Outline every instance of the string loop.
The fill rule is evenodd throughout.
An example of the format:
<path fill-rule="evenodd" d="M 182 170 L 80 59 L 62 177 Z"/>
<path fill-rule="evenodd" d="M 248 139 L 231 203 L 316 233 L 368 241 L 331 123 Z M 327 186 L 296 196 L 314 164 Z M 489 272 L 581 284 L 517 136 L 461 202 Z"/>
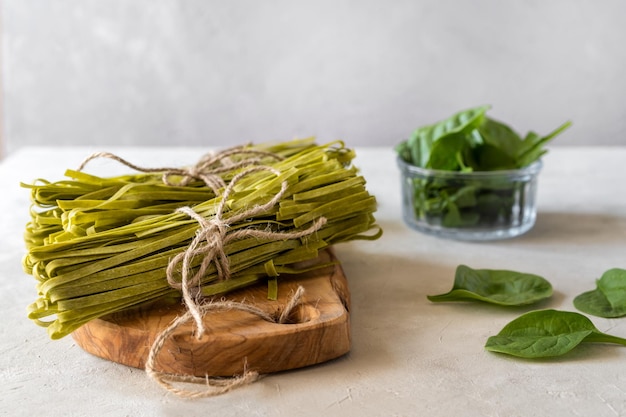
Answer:
<path fill-rule="evenodd" d="M 267 171 L 278 177 L 281 172 L 271 167 L 261 164 L 263 158 L 283 159 L 278 155 L 267 152 L 247 149 L 241 146 L 216 153 L 203 156 L 196 165 L 188 168 L 146 168 L 135 165 L 116 155 L 106 152 L 95 153 L 83 161 L 78 170 L 82 170 L 90 160 L 103 157 L 115 160 L 137 171 L 147 173 L 161 173 L 164 184 L 171 186 L 187 186 L 194 180 L 203 181 L 221 199 L 212 218 L 207 219 L 187 206 L 179 208 L 175 212 L 183 213 L 198 223 L 198 230 L 186 249 L 172 258 L 168 264 L 166 272 L 169 285 L 181 291 L 187 311 L 176 319 L 158 335 L 151 347 L 145 367 L 146 373 L 168 391 L 185 398 L 198 398 L 219 395 L 259 379 L 259 374 L 245 367 L 242 375 L 226 379 L 169 374 L 155 370 L 156 359 L 167 339 L 182 325 L 193 319 L 196 326 L 196 337 L 199 341 L 205 333 L 203 318 L 208 312 L 233 309 L 248 312 L 268 321 L 280 323 L 285 323 L 291 312 L 300 302 L 304 289 L 300 286 L 285 306 L 280 317 L 276 319 L 258 307 L 239 302 L 224 300 L 217 302 L 203 302 L 201 295 L 202 280 L 213 262 L 220 280 L 228 280 L 231 274 L 226 248 L 229 243 L 235 240 L 250 237 L 271 241 L 301 239 L 314 234 L 326 224 L 326 218 L 321 217 L 306 229 L 292 232 L 279 232 L 249 228 L 232 231 L 231 225 L 267 212 L 280 202 L 288 190 L 288 182 L 283 180 L 279 191 L 267 202 L 224 218 L 224 213 L 227 202 L 237 183 L 250 174 L 261 171 Z M 202 391 L 192 391 L 175 387 L 175 383 L 206 383 L 206 389 Z M 226 184 L 220 174 L 243 169 Z M 199 267 L 194 274 L 194 260 L 198 255 L 203 257 Z M 250 157 L 234 161 L 232 156 L 248 155 Z M 180 281 L 175 278 L 179 269 L 181 276 Z M 181 177 L 177 183 L 173 181 L 173 177 Z"/>
<path fill-rule="evenodd" d="M 218 378 L 206 376 L 204 378 L 191 375 L 181 375 L 162 372 L 155 369 L 156 360 L 166 341 L 179 327 L 193 318 L 189 311 L 177 318 L 157 336 L 150 350 L 145 366 L 145 370 L 149 377 L 169 392 L 186 399 L 192 399 L 205 398 L 220 395 L 242 386 L 249 384 L 258 380 L 261 376 L 258 372 L 251 370 L 245 360 L 242 374 L 228 378 Z M 246 303 L 227 300 L 205 303 L 200 306 L 200 313 L 204 315 L 210 312 L 237 310 L 249 313 L 269 322 L 280 323 L 285 323 L 295 307 L 300 303 L 305 291 L 300 285 L 286 304 L 280 317 L 276 318 L 259 308 Z M 176 387 L 176 383 L 180 384 L 191 383 L 204 385 L 203 389 L 192 390 Z"/>

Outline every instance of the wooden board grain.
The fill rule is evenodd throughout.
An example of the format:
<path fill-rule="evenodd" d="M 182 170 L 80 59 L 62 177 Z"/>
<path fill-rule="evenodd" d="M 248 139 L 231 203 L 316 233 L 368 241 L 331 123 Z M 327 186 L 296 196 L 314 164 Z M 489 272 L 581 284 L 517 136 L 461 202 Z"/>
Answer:
<path fill-rule="evenodd" d="M 193 336 L 194 325 L 190 322 L 182 325 L 165 344 L 157 359 L 156 370 L 169 373 L 200 376 L 231 376 L 242 373 L 245 366 L 260 373 L 270 373 L 317 364 L 342 356 L 350 350 L 351 343 L 349 310 L 350 300 L 346 278 L 341 266 L 331 250 L 322 251 L 316 262 L 336 261 L 335 265 L 303 274 L 279 277 L 279 298 L 274 301 L 267 299 L 267 284 L 259 284 L 228 294 L 226 299 L 253 304 L 271 314 L 278 314 L 298 286 L 304 286 L 305 292 L 302 301 L 294 311 L 293 323 L 285 324 L 272 323 L 245 312 L 232 310 L 208 313 L 204 320 L 207 332 L 200 341 Z M 78 345 L 86 351 L 99 357 L 126 365 L 143 369 L 151 346 L 158 333 L 185 311 L 183 305 L 167 306 L 153 305 L 112 314 L 90 322 L 73 332 L 72 336 Z"/>

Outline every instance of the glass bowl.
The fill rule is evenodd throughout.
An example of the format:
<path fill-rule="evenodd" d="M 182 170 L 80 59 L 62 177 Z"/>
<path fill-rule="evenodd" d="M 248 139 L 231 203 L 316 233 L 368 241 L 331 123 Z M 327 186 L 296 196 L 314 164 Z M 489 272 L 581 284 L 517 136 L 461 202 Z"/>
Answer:
<path fill-rule="evenodd" d="M 510 238 L 521 235 L 532 228 L 536 219 L 536 200 L 537 178 L 542 166 L 541 160 L 523 168 L 511 170 L 463 172 L 425 169 L 410 164 L 397 157 L 397 162 L 401 172 L 402 206 L 404 221 L 413 228 L 425 233 L 451 239 L 480 241 Z"/>

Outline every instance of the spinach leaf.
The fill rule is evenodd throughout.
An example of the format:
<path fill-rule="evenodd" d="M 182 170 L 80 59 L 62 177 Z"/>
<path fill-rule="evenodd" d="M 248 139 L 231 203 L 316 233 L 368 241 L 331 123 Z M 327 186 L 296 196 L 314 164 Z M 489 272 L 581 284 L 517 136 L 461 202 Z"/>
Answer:
<path fill-rule="evenodd" d="M 626 339 L 605 334 L 599 331 L 588 318 L 578 313 L 553 310 L 540 310 L 527 313 L 512 321 L 503 328 L 498 335 L 489 337 L 484 348 L 489 351 L 503 353 L 524 358 L 538 358 L 558 356 L 567 353 L 583 342 L 612 343 L 626 346 Z"/>
<path fill-rule="evenodd" d="M 509 126 L 493 119 L 486 117 L 484 123 L 477 129 L 484 141 L 484 149 L 480 149 L 481 153 L 491 154 L 489 158 L 483 157 L 478 169 L 490 170 L 493 169 L 513 169 L 518 168 L 517 164 L 516 157 L 520 151 L 522 140 L 518 134 Z"/>
<path fill-rule="evenodd" d="M 578 295 L 574 300 L 574 306 L 580 311 L 600 317 L 609 318 L 613 318 L 626 316 L 626 270 L 618 268 L 614 268 L 605 272 L 597 282 L 597 286 L 595 290 L 589 291 Z"/>
<path fill-rule="evenodd" d="M 516 160 L 504 150 L 496 146 L 487 144 L 473 148 L 471 161 L 467 161 L 475 171 L 493 171 L 500 170 L 517 169 Z"/>
<path fill-rule="evenodd" d="M 440 122 L 431 125 L 427 125 L 416 129 L 408 140 L 401 143 L 395 149 L 403 160 L 416 166 L 437 169 L 449 169 L 447 160 L 452 154 L 452 161 L 456 160 L 456 156 L 463 146 L 466 137 L 483 122 L 485 113 L 491 106 L 481 106 L 459 112 Z M 442 160 L 446 160 L 445 167 L 439 167 Z M 468 142 L 476 141 L 476 137 Z M 437 143 L 443 141 L 441 145 Z M 430 156 L 434 152 L 435 156 Z M 451 170 L 455 169 L 454 165 Z"/>
<path fill-rule="evenodd" d="M 491 106 L 486 105 L 463 110 L 439 122 L 417 128 L 409 138 L 396 146 L 397 155 L 406 163 L 422 168 L 458 172 L 514 170 L 528 166 L 539 159 L 546 151 L 543 146 L 570 126 L 569 121 L 544 137 L 531 131 L 523 138 L 509 126 L 486 115 Z M 452 181 L 439 181 L 433 178 L 423 178 L 415 182 L 413 206 L 417 217 L 435 226 L 460 228 L 467 227 L 488 229 L 509 226 L 512 210 L 520 196 L 524 197 L 524 185 L 507 182 L 508 189 L 497 190 L 490 182 L 477 183 L 472 189 L 474 205 L 462 206 L 456 202 L 455 193 L 467 192 L 464 184 L 457 184 Z"/>
<path fill-rule="evenodd" d="M 598 288 L 603 292 L 611 305 L 615 307 L 621 306 L 626 307 L 626 270 L 618 268 L 614 268 L 605 272 L 597 283 Z"/>
<path fill-rule="evenodd" d="M 552 286 L 548 281 L 537 275 L 506 270 L 474 269 L 464 265 L 459 265 L 456 270 L 453 288 L 445 294 L 426 296 L 429 300 L 435 302 L 458 301 L 480 301 L 505 306 L 517 306 L 531 304 L 550 297 L 552 293 Z"/>
<path fill-rule="evenodd" d="M 429 158 L 426 166 L 431 169 L 453 171 L 462 171 L 465 165 L 462 156 L 467 150 L 468 144 L 464 135 L 457 133 L 453 133 L 440 138 L 433 144 Z"/>
<path fill-rule="evenodd" d="M 518 165 L 520 167 L 526 166 L 539 159 L 546 151 L 543 147 L 545 144 L 571 126 L 571 122 L 566 122 L 547 135 L 543 137 L 534 132 L 529 132 L 521 144 L 517 155 Z"/>
<path fill-rule="evenodd" d="M 509 126 L 485 115 L 491 106 L 483 105 L 458 112 L 447 118 L 436 123 L 417 128 L 408 139 L 397 145 L 395 149 L 402 159 L 411 164 L 420 167 L 440 170 L 461 171 L 468 167 L 478 171 L 498 170 L 522 168 L 532 163 L 545 153 L 544 145 L 570 126 L 570 122 L 565 123 L 546 136 L 541 136 L 531 131 L 523 138 Z"/>

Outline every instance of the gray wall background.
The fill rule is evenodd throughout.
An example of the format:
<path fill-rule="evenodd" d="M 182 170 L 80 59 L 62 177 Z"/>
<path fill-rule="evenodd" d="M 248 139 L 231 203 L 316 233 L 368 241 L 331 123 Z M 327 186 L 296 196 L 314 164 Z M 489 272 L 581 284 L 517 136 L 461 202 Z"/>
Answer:
<path fill-rule="evenodd" d="M 342 138 L 351 146 L 372 145 L 393 146 L 417 127 L 443 118 L 461 109 L 481 104 L 493 104 L 490 115 L 508 123 L 523 134 L 530 129 L 544 134 L 568 119 L 575 125 L 553 145 L 626 145 L 626 0 L 415 0 L 327 1 L 233 0 L 229 1 L 173 0 L 2 0 L 2 73 L 5 152 L 27 145 L 171 145 L 216 146 L 253 141 L 283 140 L 314 135 L 322 142 Z"/>

